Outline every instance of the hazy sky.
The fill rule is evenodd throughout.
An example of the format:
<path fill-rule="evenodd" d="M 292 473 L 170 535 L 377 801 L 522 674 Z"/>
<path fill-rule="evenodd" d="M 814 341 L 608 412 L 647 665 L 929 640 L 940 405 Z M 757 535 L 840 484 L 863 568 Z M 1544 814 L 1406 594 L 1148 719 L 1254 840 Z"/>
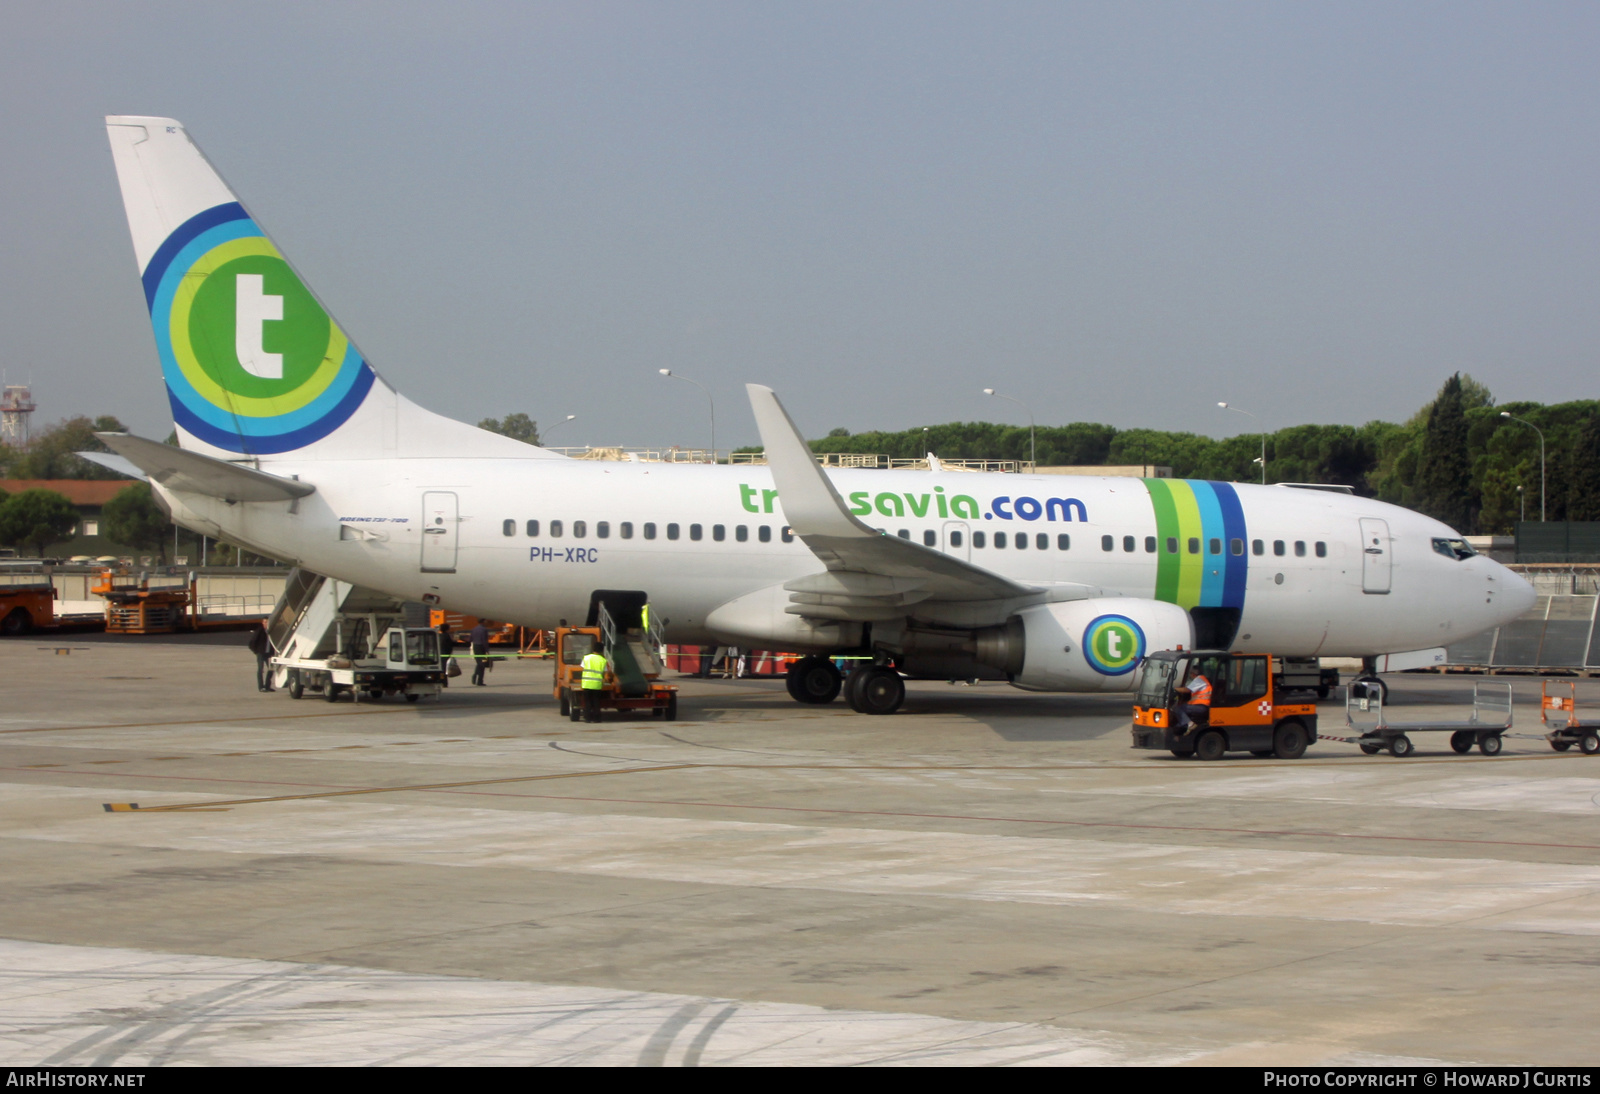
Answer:
<path fill-rule="evenodd" d="M 1252 428 L 1214 403 L 1231 399 L 1268 426 L 1408 417 L 1457 368 L 1487 383 L 1501 400 L 1595 398 L 1600 357 L 1600 6 L 1592 3 L 605 3 L 3 3 L 0 18 L 0 368 L 33 384 L 42 424 L 74 413 L 116 413 L 138 432 L 164 438 L 171 425 L 101 118 L 109 112 L 179 117 L 382 374 L 416 401 L 467 421 L 522 409 L 545 425 L 575 413 L 551 443 L 705 444 L 705 398 L 655 371 L 670 366 L 714 391 L 720 447 L 756 440 L 741 384 L 771 383 L 807 434 L 980 418 L 1026 421 L 1020 409 L 980 395 L 991 386 L 1029 401 L 1040 424 L 1082 420 L 1228 434 Z"/>

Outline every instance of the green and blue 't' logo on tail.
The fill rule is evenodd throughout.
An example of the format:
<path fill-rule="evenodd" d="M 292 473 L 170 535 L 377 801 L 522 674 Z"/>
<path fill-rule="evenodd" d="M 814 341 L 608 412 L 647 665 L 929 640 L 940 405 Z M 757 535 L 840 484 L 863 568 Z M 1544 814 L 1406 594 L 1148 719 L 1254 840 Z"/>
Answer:
<path fill-rule="evenodd" d="M 300 448 L 331 434 L 359 408 L 373 384 L 374 372 L 266 237 L 238 203 L 226 203 L 197 214 L 167 237 L 144 271 L 143 282 L 175 422 L 189 433 L 212 446 L 249 455 L 280 453 Z"/>

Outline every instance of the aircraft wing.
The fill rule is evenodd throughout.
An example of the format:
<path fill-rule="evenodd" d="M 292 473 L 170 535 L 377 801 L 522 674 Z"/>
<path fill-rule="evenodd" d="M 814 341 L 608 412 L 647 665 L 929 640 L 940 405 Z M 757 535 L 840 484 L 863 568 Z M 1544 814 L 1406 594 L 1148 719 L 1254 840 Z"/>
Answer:
<path fill-rule="evenodd" d="M 198 494 L 233 502 L 289 501 L 312 494 L 316 488 L 312 484 L 271 474 L 126 433 L 95 433 L 96 437 L 144 473 L 149 480 L 176 491 Z"/>
<path fill-rule="evenodd" d="M 789 582 L 784 587 L 794 593 L 789 613 L 849 619 L 879 613 L 884 617 L 905 614 L 905 607 L 923 600 L 976 601 L 1032 597 L 1046 591 L 1043 587 L 1021 584 L 950 555 L 873 529 L 851 514 L 774 393 L 765 385 L 747 384 L 748 393 L 782 508 L 791 529 L 825 565 L 828 571 Z"/>

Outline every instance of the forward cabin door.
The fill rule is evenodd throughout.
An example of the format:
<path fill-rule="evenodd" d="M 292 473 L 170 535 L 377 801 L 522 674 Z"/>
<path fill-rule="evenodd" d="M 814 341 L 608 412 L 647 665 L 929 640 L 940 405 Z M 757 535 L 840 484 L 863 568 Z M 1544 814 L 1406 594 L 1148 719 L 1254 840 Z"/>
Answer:
<path fill-rule="evenodd" d="M 458 497 L 454 492 L 425 492 L 423 496 L 423 526 L 421 552 L 421 571 L 432 573 L 453 573 L 456 569 L 459 524 Z"/>
<path fill-rule="evenodd" d="M 1392 559 L 1391 543 L 1387 521 L 1375 518 L 1361 518 L 1360 522 L 1363 556 L 1362 569 L 1364 594 L 1387 594 L 1391 591 Z"/>

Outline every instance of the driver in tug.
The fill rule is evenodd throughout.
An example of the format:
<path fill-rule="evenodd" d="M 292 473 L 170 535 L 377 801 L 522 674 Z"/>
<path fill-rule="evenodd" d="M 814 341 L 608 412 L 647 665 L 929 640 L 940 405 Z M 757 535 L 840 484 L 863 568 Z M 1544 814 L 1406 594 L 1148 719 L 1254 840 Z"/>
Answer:
<path fill-rule="evenodd" d="M 1186 685 L 1173 689 L 1180 698 L 1173 711 L 1173 724 L 1180 736 L 1186 734 L 1192 726 L 1208 726 L 1212 693 L 1212 685 L 1202 672 L 1198 663 L 1192 663 Z"/>

